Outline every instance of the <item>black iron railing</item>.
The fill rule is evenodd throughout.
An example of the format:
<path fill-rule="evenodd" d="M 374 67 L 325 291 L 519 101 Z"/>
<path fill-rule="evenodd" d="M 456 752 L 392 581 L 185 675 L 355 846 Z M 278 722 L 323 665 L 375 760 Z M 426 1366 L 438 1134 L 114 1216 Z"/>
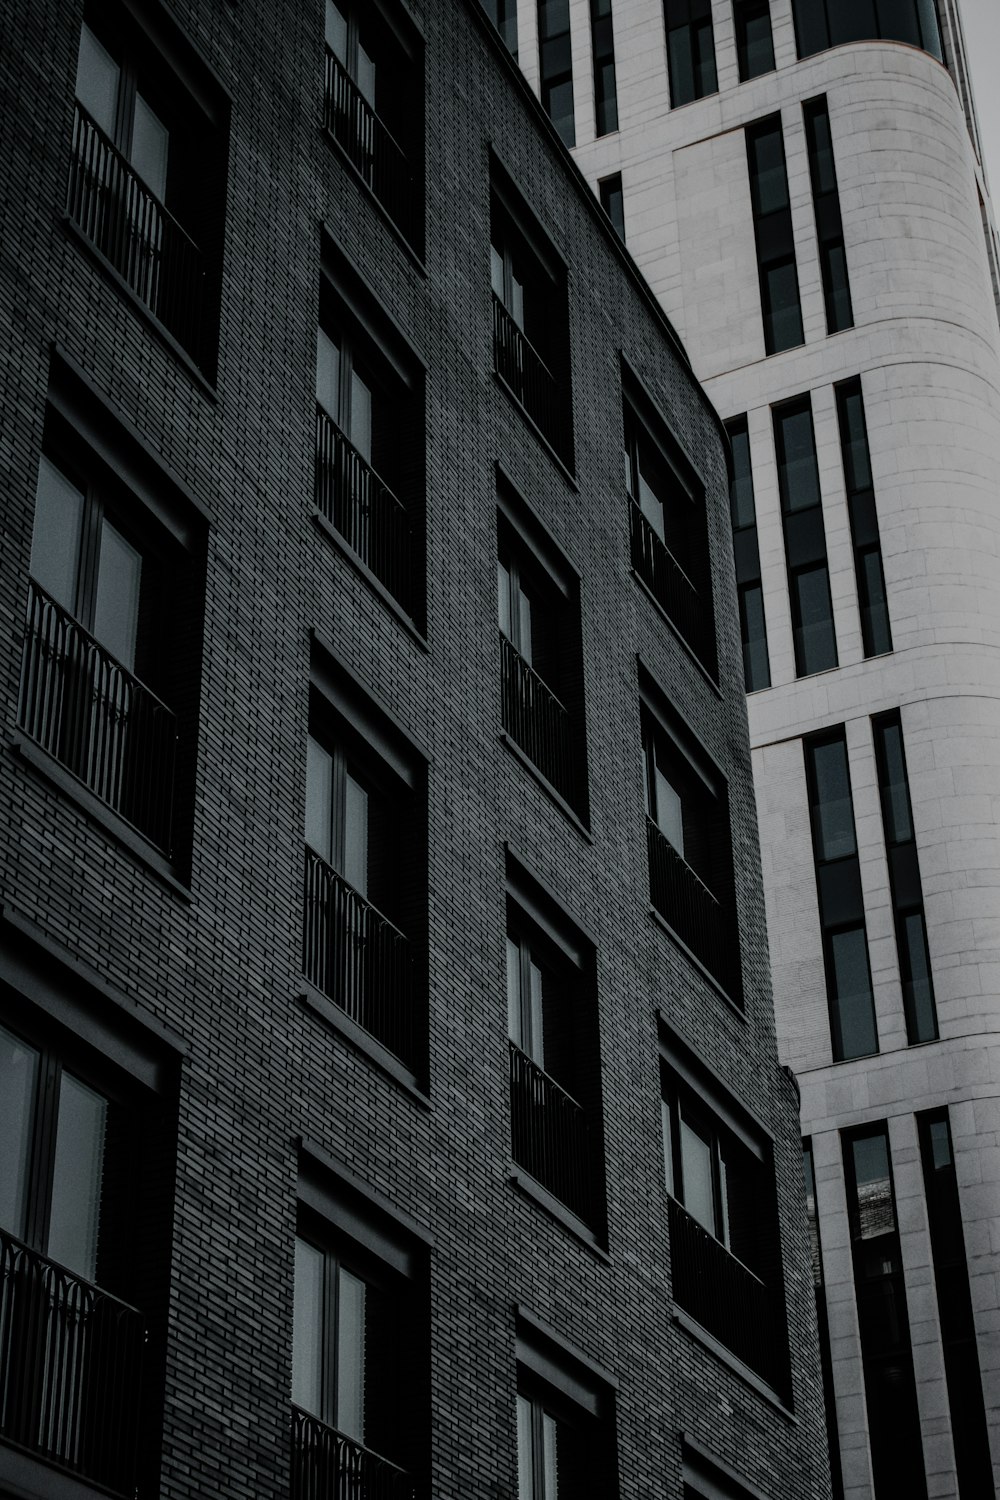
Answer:
<path fill-rule="evenodd" d="M 716 663 L 712 615 L 709 601 L 702 595 L 644 515 L 635 500 L 630 497 L 628 501 L 630 524 L 632 567 L 646 585 L 683 639 L 706 668 L 714 674 Z"/>
<path fill-rule="evenodd" d="M 585 1222 L 591 1222 L 593 1208 L 591 1161 L 587 1119 L 583 1107 L 548 1074 L 519 1049 L 514 1042 L 510 1042 L 510 1063 L 512 1150 L 514 1160 Z"/>
<path fill-rule="evenodd" d="M 576 774 L 570 717 L 568 711 L 506 637 L 500 634 L 500 644 L 503 727 L 561 795 L 573 805 L 576 800 Z"/>
<path fill-rule="evenodd" d="M 20 688 L 19 721 L 24 731 L 73 772 L 89 789 L 169 855 L 178 720 L 171 711 L 34 582 L 30 580 Z"/>
<path fill-rule="evenodd" d="M 87 112 L 77 103 L 75 109 L 67 207 L 69 216 L 197 363 L 204 366 L 207 355 L 204 322 L 205 300 L 205 269 L 202 255 L 192 239 L 148 187 Z"/>
<path fill-rule="evenodd" d="M 292 1406 L 292 1469 L 291 1500 L 416 1500 L 416 1487 L 411 1477 L 402 1469 L 314 1417 Z"/>
<path fill-rule="evenodd" d="M 672 1282 L 674 1301 L 748 1366 L 774 1387 L 781 1385 L 781 1331 L 785 1324 L 769 1287 L 735 1257 L 673 1198 L 669 1198 Z"/>
<path fill-rule="evenodd" d="M 414 176 L 407 156 L 334 53 L 327 47 L 325 81 L 325 126 L 381 204 L 392 221 L 411 245 L 417 245 L 418 222 Z"/>
<path fill-rule="evenodd" d="M 414 1010 L 412 961 L 408 939 L 385 917 L 318 855 L 306 849 L 304 936 L 304 976 L 396 1056 L 413 1065 L 416 1039 Z"/>
<path fill-rule="evenodd" d="M 734 961 L 735 936 L 731 914 L 675 849 L 653 820 L 647 816 L 647 836 L 651 898 L 654 906 L 688 947 L 735 1000 L 739 1001 L 738 968 Z"/>
<path fill-rule="evenodd" d="M 405 508 L 321 406 L 317 408 L 316 507 L 406 611 L 411 609 L 410 567 L 411 553 L 410 522 Z"/>
<path fill-rule="evenodd" d="M 550 444 L 564 458 L 568 456 L 568 430 L 566 418 L 566 392 L 562 391 L 558 383 L 499 297 L 493 293 L 493 338 L 494 360 L 496 370 Z"/>
<path fill-rule="evenodd" d="M 0 1437 L 55 1462 L 116 1493 L 133 1493 L 142 1359 L 145 1332 L 142 1314 L 0 1231 Z"/>

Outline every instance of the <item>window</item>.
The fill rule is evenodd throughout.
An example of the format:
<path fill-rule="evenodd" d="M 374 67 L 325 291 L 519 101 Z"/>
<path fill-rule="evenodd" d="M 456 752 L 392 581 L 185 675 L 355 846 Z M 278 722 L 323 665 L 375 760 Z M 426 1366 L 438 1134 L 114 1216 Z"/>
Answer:
<path fill-rule="evenodd" d="M 826 97 L 805 102 L 803 108 L 823 286 L 828 335 L 854 326 L 833 150 L 830 121 Z"/>
<path fill-rule="evenodd" d="M 860 609 L 863 648 L 866 658 L 892 651 L 890 624 L 861 385 L 859 378 L 835 386 L 845 481 L 846 485 Z"/>
<path fill-rule="evenodd" d="M 878 1045 L 864 912 L 845 735 L 843 729 L 805 740 L 804 745 L 820 916 L 834 1059 L 838 1061 L 878 1052 Z"/>
<path fill-rule="evenodd" d="M 420 254 L 423 234 L 423 64 L 420 40 L 406 19 L 402 7 L 371 0 L 363 5 L 357 0 L 325 0 L 325 125 L 329 135 L 405 240 Z"/>
<path fill-rule="evenodd" d="M 775 66 L 769 0 L 734 0 L 734 8 L 739 76 L 741 83 L 775 70 Z"/>
<path fill-rule="evenodd" d="M 626 393 L 624 405 L 624 436 L 633 570 L 701 665 L 714 677 L 717 669 L 715 634 L 704 488 L 648 397 L 626 372 Z"/>
<path fill-rule="evenodd" d="M 572 148 L 575 144 L 575 130 L 569 0 L 538 0 L 538 23 L 541 102 L 565 145 Z"/>
<path fill-rule="evenodd" d="M 742 1003 L 738 933 L 734 902 L 732 854 L 726 780 L 645 672 L 641 674 L 644 783 L 651 898 L 654 908 L 690 951 L 738 1005 Z"/>
<path fill-rule="evenodd" d="M 601 136 L 618 130 L 618 112 L 612 10 L 612 0 L 590 0 L 595 102 L 595 134 Z"/>
<path fill-rule="evenodd" d="M 665 1178 L 670 1216 L 671 1258 L 674 1303 L 773 1387 L 783 1389 L 787 1379 L 787 1346 L 773 1166 L 768 1138 L 709 1074 L 681 1041 L 665 1030 L 662 1042 L 662 1120 Z"/>
<path fill-rule="evenodd" d="M 773 409 L 773 417 L 797 676 L 805 676 L 837 666 L 838 658 L 831 599 L 822 504 L 810 397 L 805 397 Z"/>
<path fill-rule="evenodd" d="M 517 0 L 482 0 L 483 7 L 511 54 L 516 61 L 518 54 L 517 13 Z"/>
<path fill-rule="evenodd" d="M 835 46 L 859 40 L 882 39 L 906 42 L 929 52 L 943 62 L 941 35 L 935 0 L 792 0 L 798 55 L 800 59 Z"/>
<path fill-rule="evenodd" d="M 788 184 L 780 116 L 776 115 L 747 130 L 746 137 L 766 353 L 770 355 L 800 345 L 804 342 Z"/>
<path fill-rule="evenodd" d="M 803 1167 L 811 1263 L 816 1307 L 828 1450 L 830 1461 L 834 1500 L 843 1500 L 843 1484 L 835 1394 L 833 1383 L 831 1345 L 816 1191 L 812 1144 L 808 1139 L 803 1142 Z"/>
<path fill-rule="evenodd" d="M 317 352 L 316 510 L 350 560 L 410 618 L 421 624 L 424 616 L 424 585 L 418 540 L 423 530 L 424 456 L 423 427 L 424 382 L 422 369 L 413 353 L 329 241 L 324 241 Z"/>
<path fill-rule="evenodd" d="M 601 205 L 611 222 L 620 239 L 625 242 L 624 206 L 622 180 L 621 174 L 619 173 L 599 181 L 598 186 Z"/>
<path fill-rule="evenodd" d="M 89 5 L 81 31 L 76 78 L 76 98 L 67 211 L 71 221 L 108 262 L 136 296 L 210 378 L 214 373 L 218 289 L 225 197 L 228 106 L 207 71 L 176 28 L 156 6 L 143 7 L 147 30 L 129 7 L 110 4 Z"/>
<path fill-rule="evenodd" d="M 569 1500 L 585 1494 L 614 1495 L 617 1491 L 614 1456 L 614 1400 L 611 1388 L 581 1355 L 579 1363 L 560 1337 L 558 1344 L 549 1337 L 545 1327 L 525 1310 L 519 1309 L 517 1348 L 516 1445 L 518 1500 Z"/>
<path fill-rule="evenodd" d="M 913 824 L 900 715 L 898 711 L 875 717 L 872 722 L 887 855 L 908 1038 L 911 1045 L 936 1039 L 938 1032 L 919 867 Z"/>
<path fill-rule="evenodd" d="M 717 81 L 711 8 L 711 0 L 664 0 L 671 107 L 676 107 L 717 92 Z"/>
<path fill-rule="evenodd" d="M 730 508 L 737 582 L 745 683 L 748 693 L 771 686 L 755 507 L 755 501 L 747 419 L 741 416 L 725 424 L 733 452 L 730 479 Z"/>
<path fill-rule="evenodd" d="M 844 1161 L 875 1496 L 880 1498 L 903 1494 L 926 1500 L 927 1493 L 902 1262 L 887 1127 L 881 1124 L 843 1136 Z"/>
<path fill-rule="evenodd" d="M 570 402 L 566 267 L 495 162 L 491 206 L 491 282 L 493 297 L 493 348 L 496 373 L 561 461 L 572 467 L 572 430 Z"/>

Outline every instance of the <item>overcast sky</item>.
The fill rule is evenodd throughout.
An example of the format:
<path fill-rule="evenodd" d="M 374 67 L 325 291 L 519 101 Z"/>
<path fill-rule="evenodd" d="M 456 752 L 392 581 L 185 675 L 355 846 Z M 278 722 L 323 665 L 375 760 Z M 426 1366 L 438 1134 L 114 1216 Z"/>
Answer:
<path fill-rule="evenodd" d="M 1000 0 L 962 0 L 961 10 L 963 15 L 967 52 L 972 75 L 972 86 L 980 124 L 985 167 L 996 214 L 997 210 L 997 196 L 1000 191 Z"/>

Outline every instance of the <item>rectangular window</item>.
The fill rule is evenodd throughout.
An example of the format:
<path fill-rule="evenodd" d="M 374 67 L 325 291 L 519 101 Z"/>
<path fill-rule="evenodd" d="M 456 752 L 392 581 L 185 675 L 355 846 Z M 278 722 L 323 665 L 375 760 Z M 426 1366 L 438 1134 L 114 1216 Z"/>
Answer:
<path fill-rule="evenodd" d="M 836 667 L 838 660 L 827 559 L 825 532 L 810 396 L 774 408 L 773 418 L 797 676 L 803 676 Z"/>
<path fill-rule="evenodd" d="M 741 83 L 775 70 L 775 65 L 769 0 L 734 0 L 734 16 L 736 35 L 739 76 Z"/>
<path fill-rule="evenodd" d="M 616 1492 L 614 1395 L 589 1362 L 577 1361 L 562 1339 L 550 1341 L 537 1319 L 526 1316 L 518 1321 L 517 1341 L 516 1454 L 519 1500 L 572 1500 L 587 1494 L 611 1495 Z"/>
<path fill-rule="evenodd" d="M 803 109 L 822 278 L 824 293 L 828 335 L 853 327 L 853 317 L 828 107 L 825 96 L 805 102 Z"/>
<path fill-rule="evenodd" d="M 514 59 L 518 57 L 517 0 L 481 0 L 483 7 Z"/>
<path fill-rule="evenodd" d="M 804 342 L 788 185 L 780 115 L 776 115 L 746 130 L 752 209 L 753 213 L 766 353 L 770 355 L 800 345 Z"/>
<path fill-rule="evenodd" d="M 878 1044 L 845 734 L 842 729 L 804 740 L 805 759 L 834 1059 L 838 1061 L 878 1052 Z"/>
<path fill-rule="evenodd" d="M 798 55 L 801 59 L 832 47 L 855 41 L 880 39 L 902 41 L 929 52 L 940 61 L 944 61 L 940 29 L 935 0 L 792 0 Z"/>
<path fill-rule="evenodd" d="M 915 1044 L 936 1039 L 938 1031 L 917 850 L 913 826 L 900 713 L 896 711 L 875 717 L 872 721 L 898 953 L 909 1044 Z"/>
<path fill-rule="evenodd" d="M 622 175 L 618 173 L 598 181 L 599 194 L 601 205 L 611 222 L 620 239 L 625 243 L 625 231 Z"/>
<path fill-rule="evenodd" d="M 715 93 L 718 89 L 715 56 L 711 0 L 664 0 L 671 107 L 676 107 Z"/>
<path fill-rule="evenodd" d="M 737 582 L 745 683 L 748 693 L 771 686 L 755 507 L 755 500 L 747 419 L 741 416 L 726 424 L 732 451 L 732 464 L 730 476 L 730 509 Z"/>
<path fill-rule="evenodd" d="M 540 83 L 542 104 L 566 146 L 575 146 L 575 128 L 569 0 L 538 0 L 538 24 Z"/>
<path fill-rule="evenodd" d="M 595 132 L 598 137 L 618 130 L 618 113 L 612 11 L 612 0 L 590 0 L 595 99 Z"/>
<path fill-rule="evenodd" d="M 828 1450 L 831 1468 L 833 1500 L 843 1500 L 843 1479 L 841 1466 L 835 1392 L 833 1387 L 832 1356 L 822 1254 L 822 1247 L 817 1204 L 812 1145 L 808 1139 L 803 1142 L 803 1171 L 805 1182 L 807 1225 L 809 1233 L 810 1253 L 817 1316 Z"/>
<path fill-rule="evenodd" d="M 841 446 L 857 581 L 864 653 L 866 658 L 892 651 L 892 643 L 878 522 L 873 485 L 861 383 L 859 378 L 835 386 Z"/>

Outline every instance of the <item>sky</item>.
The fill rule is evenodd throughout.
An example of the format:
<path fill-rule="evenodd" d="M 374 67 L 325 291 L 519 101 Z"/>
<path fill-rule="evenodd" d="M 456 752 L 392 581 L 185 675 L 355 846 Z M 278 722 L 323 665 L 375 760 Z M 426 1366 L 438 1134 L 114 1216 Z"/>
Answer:
<path fill-rule="evenodd" d="M 979 119 L 985 168 L 995 212 L 1000 188 L 1000 0 L 962 0 L 961 8 L 964 24 L 967 52 L 972 78 L 972 88 Z"/>

